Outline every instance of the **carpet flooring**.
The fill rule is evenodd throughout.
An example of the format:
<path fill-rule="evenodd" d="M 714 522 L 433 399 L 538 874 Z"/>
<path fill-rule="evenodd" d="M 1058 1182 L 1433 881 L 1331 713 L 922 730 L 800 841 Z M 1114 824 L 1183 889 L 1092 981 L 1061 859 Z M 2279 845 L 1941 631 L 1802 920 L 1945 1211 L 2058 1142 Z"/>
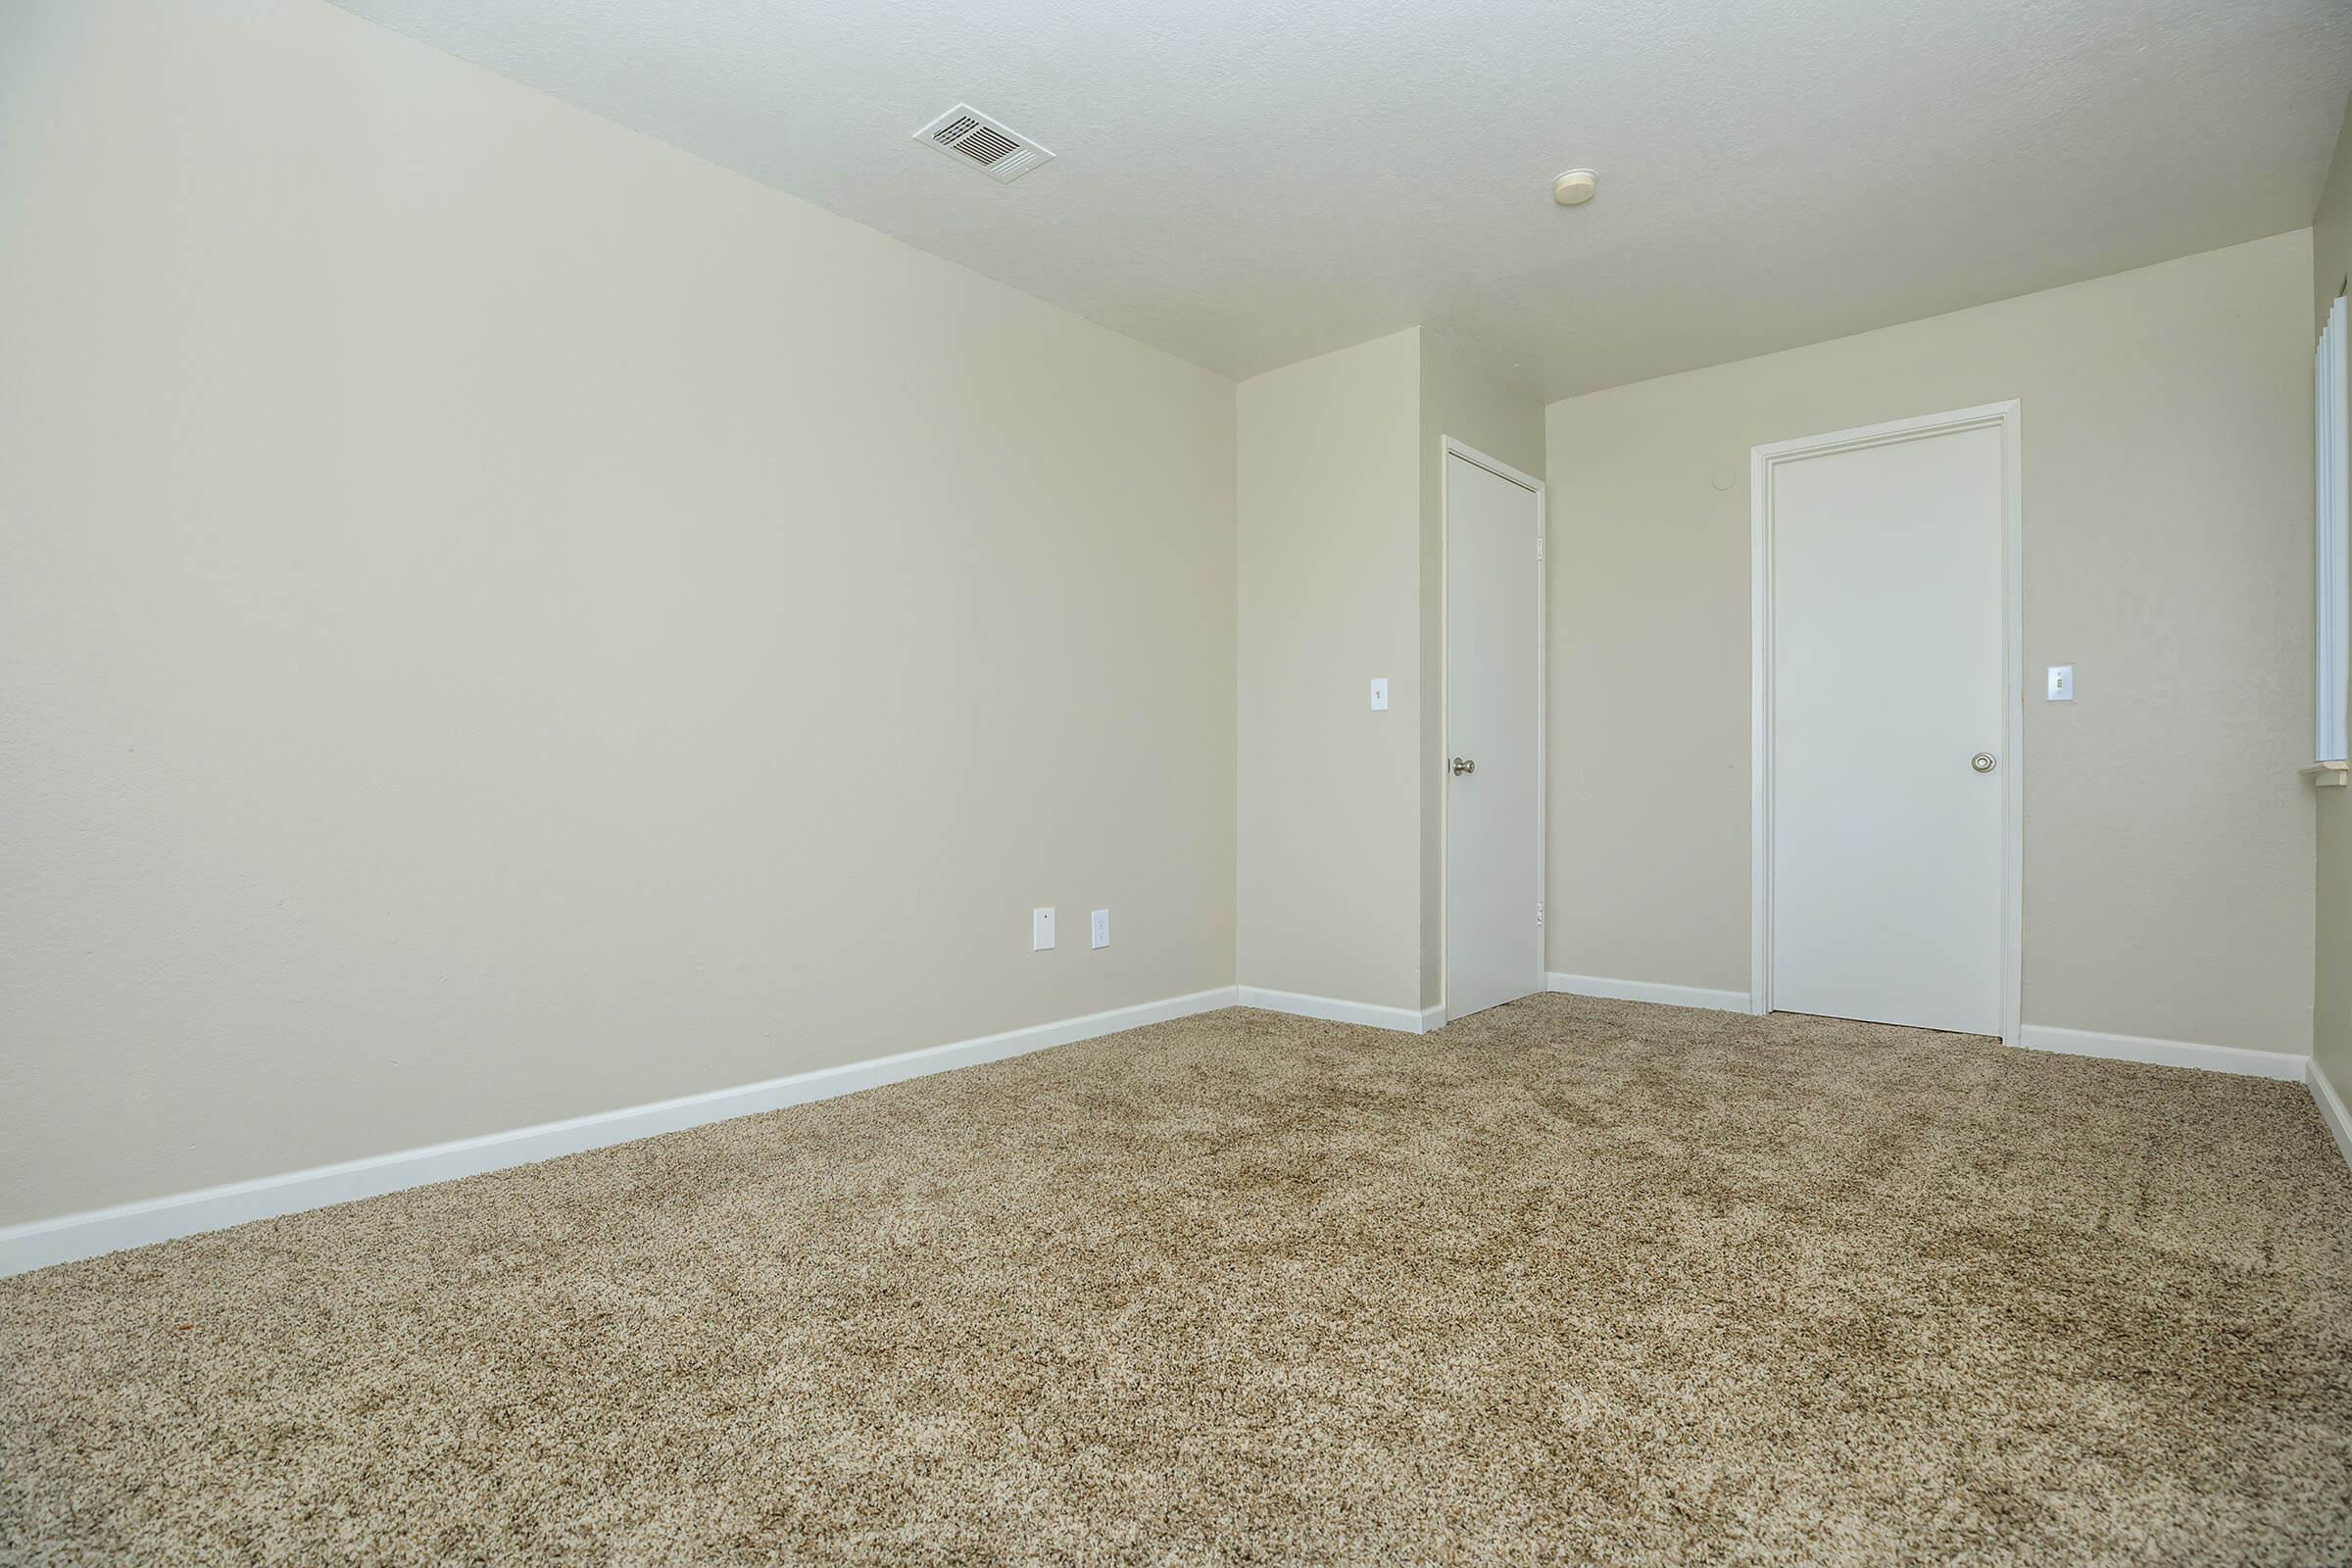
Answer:
<path fill-rule="evenodd" d="M 1238 1009 L 560 1160 L 0 1281 L 0 1559 L 9 1563 L 333 1564 L 2340 1564 L 2352 1557 L 2352 1182 L 2300 1085 L 2044 1054 L 1895 1028 L 1535 997 L 1419 1038 Z"/>

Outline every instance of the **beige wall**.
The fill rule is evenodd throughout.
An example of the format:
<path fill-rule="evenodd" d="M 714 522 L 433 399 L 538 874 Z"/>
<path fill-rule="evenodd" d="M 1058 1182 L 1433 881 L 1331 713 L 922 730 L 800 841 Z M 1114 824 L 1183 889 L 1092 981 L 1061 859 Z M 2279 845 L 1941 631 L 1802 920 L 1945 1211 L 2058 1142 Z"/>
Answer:
<path fill-rule="evenodd" d="M 2348 106 L 2347 115 L 2338 136 L 2329 172 L 2312 225 L 2313 261 L 2311 279 L 2314 323 L 2323 322 L 2334 299 L 2352 280 L 2352 106 Z"/>
<path fill-rule="evenodd" d="M 1436 762 L 1444 742 L 1443 440 L 1447 434 L 1539 476 L 1544 460 L 1541 405 L 1511 392 L 1433 333 L 1417 327 L 1244 381 L 1238 395 L 1239 661 L 1238 971 L 1241 984 L 1411 1013 L 1438 1006 L 1443 997 L 1443 787 Z M 1366 684 L 1382 674 L 1391 680 L 1391 710 L 1370 711 Z"/>
<path fill-rule="evenodd" d="M 2078 665 L 2079 701 L 2027 703 L 2025 1016 L 2029 1023 L 2299 1054 L 2311 1042 L 2314 811 L 2308 783 L 2313 618 L 2310 585 L 2308 232 L 2299 232 L 1869 334 L 1566 400 L 1547 410 L 1551 505 L 1549 950 L 1554 970 L 1741 992 L 1748 990 L 1749 451 L 1752 445 L 2008 399 L 2023 401 L 2025 655 L 2031 689 L 2048 662 Z"/>
<path fill-rule="evenodd" d="M 1233 982 L 1234 704 L 1233 383 L 310 0 L 219 0 L 201 7 L 52 0 L 0 12 L 0 1219 L 3 1223 L 706 1090 Z M 1028 909 L 1061 907 L 1060 949 L 1029 953 Z M 1088 951 L 1085 910 L 1114 910 L 1114 945 Z"/>
<path fill-rule="evenodd" d="M 2345 159 L 2311 238 L 2298 234 L 1857 338 L 1534 408 L 1418 328 L 1234 385 L 956 268 L 308 0 L 225 0 L 203 9 L 45 0 L 0 12 L 0 1224 L 729 1085 L 1233 982 L 1411 1010 L 1442 999 L 1442 435 L 1552 476 L 1550 966 L 1728 990 L 1746 987 L 1746 448 L 1757 442 L 2018 395 L 2026 401 L 2028 662 L 2077 662 L 2083 700 L 2030 711 L 2027 1015 L 2034 1022 L 2294 1051 L 2311 1038 L 2314 821 L 2306 786 L 2310 641 L 2306 281 L 2345 270 Z M 2337 796 L 2321 857 L 2322 1037 L 2350 1080 L 2345 825 Z M 1063 946 L 1028 953 L 1027 909 L 1061 907 Z M 1090 953 L 1083 911 L 1108 905 L 1116 941 Z"/>
<path fill-rule="evenodd" d="M 1421 842 L 1421 1005 L 1436 1007 L 1444 998 L 1444 817 L 1448 781 L 1440 761 L 1445 754 L 1445 534 L 1443 442 L 1448 435 L 1540 480 L 1544 472 L 1544 416 L 1540 402 L 1513 392 L 1431 331 L 1423 330 L 1421 369 L 1421 685 L 1438 699 L 1422 705 L 1418 782 Z"/>
<path fill-rule="evenodd" d="M 2316 789 L 2318 823 L 2318 865 L 2314 1054 L 2339 1095 L 2352 1095 L 2352 788 Z M 2312 277 L 2314 337 L 2352 270 L 2352 112 L 2348 112 L 2313 226 L 2314 259 Z"/>
<path fill-rule="evenodd" d="M 1419 804 L 1413 784 L 1425 692 L 1418 670 L 1420 330 L 1411 329 L 1244 381 L 1238 389 L 1238 973 L 1241 984 L 1386 1007 L 1416 1008 L 1421 995 Z M 1370 711 L 1367 682 L 1381 675 L 1391 680 L 1391 710 Z"/>

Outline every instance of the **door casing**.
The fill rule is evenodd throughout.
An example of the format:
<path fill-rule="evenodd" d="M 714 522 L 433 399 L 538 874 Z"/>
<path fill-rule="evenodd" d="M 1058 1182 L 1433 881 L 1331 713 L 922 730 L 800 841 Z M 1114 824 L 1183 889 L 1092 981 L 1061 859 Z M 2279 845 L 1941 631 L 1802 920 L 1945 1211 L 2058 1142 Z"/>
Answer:
<path fill-rule="evenodd" d="M 1450 813 L 1446 804 L 1451 783 L 1449 767 L 1454 746 L 1450 607 L 1451 510 L 1450 458 L 1456 457 L 1532 492 L 1536 504 L 1537 568 L 1534 574 L 1536 598 L 1536 710 L 1535 713 L 1536 806 L 1535 858 L 1539 905 L 1534 913 L 1538 986 L 1544 984 L 1548 963 L 1543 912 L 1547 902 L 1547 870 L 1545 858 L 1546 706 L 1547 519 L 1545 483 L 1453 437 L 1443 436 L 1438 455 L 1442 485 L 1440 611 L 1441 657 L 1444 670 L 1444 733 L 1433 775 L 1439 799 L 1440 864 L 1438 951 L 1441 958 L 1440 1017 L 1451 1020 L 1448 952 L 1451 861 Z"/>
<path fill-rule="evenodd" d="M 1784 463 L 1977 428 L 1996 427 L 2001 431 L 2003 529 L 2003 617 L 2005 755 L 2002 764 L 2001 1038 L 2012 1047 L 2021 1043 L 2022 992 L 2023 791 L 2025 771 L 2022 632 L 2022 525 L 2021 403 L 2012 400 L 1751 448 L 1751 983 L 1749 1011 L 1756 1016 L 1772 1012 L 1773 805 L 1772 585 L 1773 470 Z"/>

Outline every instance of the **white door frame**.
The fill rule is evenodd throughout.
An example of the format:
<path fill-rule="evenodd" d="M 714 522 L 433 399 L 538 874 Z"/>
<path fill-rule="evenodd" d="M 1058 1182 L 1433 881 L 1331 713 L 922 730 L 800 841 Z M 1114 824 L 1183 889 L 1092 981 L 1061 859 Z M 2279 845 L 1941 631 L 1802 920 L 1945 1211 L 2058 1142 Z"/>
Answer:
<path fill-rule="evenodd" d="M 1971 429 L 1997 427 L 2001 433 L 2003 475 L 2003 591 L 2006 733 L 2002 762 L 2003 855 L 2001 1022 L 2003 1042 L 2017 1046 L 2021 1039 L 2024 731 L 2023 719 L 2021 404 L 2011 401 L 1753 447 L 1751 451 L 1751 677 L 1752 699 L 1751 800 L 1751 1014 L 1771 1012 L 1772 936 L 1772 602 L 1773 484 L 1776 467 L 1783 463 Z"/>
<path fill-rule="evenodd" d="M 1548 960 L 1543 924 L 1547 881 L 1545 855 L 1546 787 L 1545 664 L 1547 589 L 1545 483 L 1450 436 L 1443 436 L 1439 455 L 1441 482 L 1441 573 L 1438 587 L 1440 655 L 1444 703 L 1441 754 L 1434 764 L 1440 805 L 1439 952 L 1441 970 L 1440 1022 L 1449 1021 L 1449 936 L 1450 834 L 1449 808 L 1452 710 L 1449 608 L 1450 541 L 1450 471 L 1446 459 L 1457 456 L 1479 467 L 1533 492 L 1536 504 L 1537 562 L 1536 582 L 1536 846 L 1538 905 L 1535 914 L 1539 981 L 1546 974 Z"/>

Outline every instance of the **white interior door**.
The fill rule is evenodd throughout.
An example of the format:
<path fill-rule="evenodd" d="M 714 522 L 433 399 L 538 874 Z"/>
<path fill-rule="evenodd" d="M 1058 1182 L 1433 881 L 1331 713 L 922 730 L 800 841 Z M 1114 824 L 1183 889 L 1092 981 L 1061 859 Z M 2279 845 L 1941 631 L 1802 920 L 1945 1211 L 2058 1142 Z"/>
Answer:
<path fill-rule="evenodd" d="M 2008 721 L 2005 426 L 1998 420 L 1775 462 L 1769 483 L 1770 1005 L 1776 1009 L 1985 1034 L 2003 1034 L 2005 818 Z"/>
<path fill-rule="evenodd" d="M 1540 922 L 1542 527 L 1540 490 L 1450 450 L 1446 458 L 1446 1011 L 1453 1019 L 1539 991 L 1544 982 Z"/>

